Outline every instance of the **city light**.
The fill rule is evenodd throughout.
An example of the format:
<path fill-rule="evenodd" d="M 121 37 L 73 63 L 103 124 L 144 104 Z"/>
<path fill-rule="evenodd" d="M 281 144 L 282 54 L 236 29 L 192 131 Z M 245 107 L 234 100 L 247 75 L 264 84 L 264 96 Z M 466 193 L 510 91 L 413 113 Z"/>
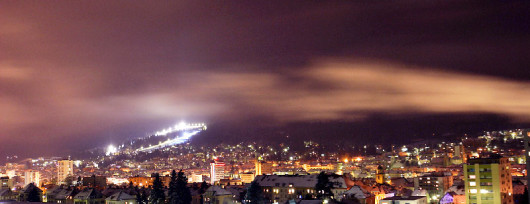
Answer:
<path fill-rule="evenodd" d="M 108 156 L 116 153 L 117 152 L 117 148 L 113 145 L 112 144 L 108 146 L 106 151 L 106 155 Z"/>

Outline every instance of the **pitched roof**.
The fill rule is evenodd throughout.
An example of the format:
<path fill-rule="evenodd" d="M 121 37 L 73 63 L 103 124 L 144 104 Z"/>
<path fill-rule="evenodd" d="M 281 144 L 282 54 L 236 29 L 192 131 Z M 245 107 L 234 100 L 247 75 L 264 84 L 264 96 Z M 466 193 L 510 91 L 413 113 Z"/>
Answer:
<path fill-rule="evenodd" d="M 122 191 L 121 191 L 113 194 L 107 198 L 106 199 L 106 200 L 113 201 L 130 200 L 134 200 L 137 198 L 133 196 L 126 193 Z"/>
<path fill-rule="evenodd" d="M 424 196 L 409 196 L 405 197 L 399 196 L 396 196 L 392 197 L 382 199 L 384 200 L 417 200 L 422 199 L 427 197 Z"/>
<path fill-rule="evenodd" d="M 290 184 L 294 187 L 298 187 L 313 188 L 317 184 L 318 178 L 317 180 L 318 174 L 313 174 L 311 175 L 260 175 L 256 176 L 255 181 L 257 181 L 260 186 L 273 187 L 289 187 Z M 329 181 L 333 183 L 333 188 L 347 188 L 344 178 L 341 176 L 329 176 Z"/>
<path fill-rule="evenodd" d="M 355 185 L 357 186 L 354 186 L 348 190 L 343 193 L 348 196 L 352 196 L 356 198 L 361 199 L 366 198 L 366 195 L 364 195 L 368 192 L 363 191 L 363 189 L 359 186 Z"/>
<path fill-rule="evenodd" d="M 75 191 L 71 190 L 64 189 L 62 190 L 58 193 L 55 195 L 55 199 L 67 199 L 68 196 L 71 196 L 75 193 L 73 192 Z"/>
<path fill-rule="evenodd" d="M 101 198 L 104 196 L 101 193 L 94 189 L 85 189 L 79 193 L 73 197 L 75 198 L 73 199 L 78 199 L 85 200 L 97 198 Z"/>
<path fill-rule="evenodd" d="M 210 187 L 205 191 L 208 192 L 213 192 L 214 197 L 215 196 L 227 195 L 231 195 L 233 194 L 228 191 L 224 189 L 219 186 L 215 185 L 214 185 Z"/>

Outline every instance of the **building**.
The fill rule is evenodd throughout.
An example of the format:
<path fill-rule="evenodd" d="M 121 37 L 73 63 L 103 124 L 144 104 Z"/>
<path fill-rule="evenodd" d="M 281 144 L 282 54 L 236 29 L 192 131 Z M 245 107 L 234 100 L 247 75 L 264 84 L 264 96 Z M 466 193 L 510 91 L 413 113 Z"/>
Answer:
<path fill-rule="evenodd" d="M 0 189 L 12 189 L 13 187 L 13 179 L 11 179 L 8 177 L 0 177 Z"/>
<path fill-rule="evenodd" d="M 530 186 L 530 176 L 527 175 L 529 175 L 528 172 L 530 169 L 530 129 L 525 129 L 524 131 L 523 129 L 524 144 L 524 148 L 526 153 L 525 156 L 527 162 L 526 163 L 526 180 L 527 186 Z M 530 200 L 530 192 L 528 195 L 528 200 Z M 526 187 L 528 188 L 529 191 L 530 189 L 530 187 Z"/>
<path fill-rule="evenodd" d="M 73 161 L 71 160 L 60 160 L 59 162 L 58 160 L 57 175 L 57 180 L 58 184 L 64 184 L 65 179 L 69 176 L 73 176 Z"/>
<path fill-rule="evenodd" d="M 74 203 L 73 197 L 76 195 L 78 191 L 74 189 L 62 189 L 60 192 L 55 195 L 54 200 L 55 203 L 61 203 L 70 204 Z M 50 202 L 49 200 L 48 202 Z"/>
<path fill-rule="evenodd" d="M 206 204 L 227 204 L 238 203 L 234 197 L 234 195 L 230 192 L 228 190 L 224 189 L 217 185 L 212 185 L 207 189 L 203 195 L 203 203 Z"/>
<path fill-rule="evenodd" d="M 37 186 L 40 186 L 40 172 L 36 171 L 26 171 L 25 174 L 25 180 L 24 185 L 29 185 L 27 184 L 33 183 Z"/>
<path fill-rule="evenodd" d="M 38 195 L 39 200 L 37 201 L 29 201 L 32 202 L 42 202 L 43 195 L 43 191 L 32 183 L 31 183 L 27 185 L 20 191 L 19 196 L 19 201 L 26 202 L 24 201 L 28 201 L 28 199 L 30 196 L 30 192 L 33 192 L 31 191 L 37 192 L 39 196 Z"/>
<path fill-rule="evenodd" d="M 105 199 L 106 203 L 107 204 L 135 204 L 137 203 L 136 196 L 133 196 L 122 191 L 120 191 L 113 194 L 107 198 Z"/>
<path fill-rule="evenodd" d="M 188 177 L 188 182 L 191 183 L 199 183 L 203 182 L 203 176 L 200 174 L 192 174 L 192 175 Z"/>
<path fill-rule="evenodd" d="M 225 177 L 225 163 L 216 160 L 210 163 L 210 184 L 214 185 L 216 183 L 214 182 L 219 182 L 221 179 Z"/>
<path fill-rule="evenodd" d="M 250 173 L 241 173 L 243 174 L 239 174 L 241 179 L 242 183 L 250 183 L 254 180 L 255 176 L 254 174 Z"/>
<path fill-rule="evenodd" d="M 256 160 L 255 163 L 255 174 L 256 176 L 261 175 L 271 175 L 273 174 L 273 170 L 272 165 L 273 164 L 265 162 Z"/>
<path fill-rule="evenodd" d="M 17 200 L 18 195 L 15 193 L 10 190 L 12 189 L 7 188 L 5 189 L 0 189 L 0 203 L 5 202 L 13 202 Z"/>
<path fill-rule="evenodd" d="M 357 185 L 355 185 L 353 186 L 343 194 L 343 201 L 349 200 L 350 199 L 354 199 L 358 200 L 360 204 L 366 204 L 366 199 L 368 194 L 369 197 L 369 193 L 367 192 L 359 186 Z"/>
<path fill-rule="evenodd" d="M 445 176 L 443 173 L 435 173 L 426 175 L 414 178 L 414 189 L 426 190 L 428 195 L 427 196 L 427 203 L 437 203 L 444 196 L 446 191 L 453 185 L 453 178 L 450 174 Z"/>
<path fill-rule="evenodd" d="M 133 183 L 133 186 L 146 187 L 152 186 L 155 178 L 153 174 L 151 177 L 136 176 L 128 178 L 128 181 Z M 162 183 L 165 187 L 169 187 L 169 184 L 171 180 L 171 177 L 167 176 L 160 176 L 159 178 L 161 179 Z"/>
<path fill-rule="evenodd" d="M 382 166 L 380 165 L 379 165 L 376 171 L 376 183 L 381 184 L 383 184 L 385 181 L 385 172 Z"/>
<path fill-rule="evenodd" d="M 395 197 L 386 198 L 381 200 L 380 203 L 381 204 L 427 204 L 427 198 L 424 196 L 393 196 Z"/>
<path fill-rule="evenodd" d="M 85 188 L 85 189 L 74 196 L 74 203 L 77 204 L 103 204 L 105 203 L 105 199 L 103 195 L 103 194 L 95 189 L 89 188 Z"/>
<path fill-rule="evenodd" d="M 314 189 L 318 181 L 316 173 L 312 175 L 261 175 L 256 177 L 255 180 L 262 188 L 265 199 L 273 203 L 284 203 L 289 200 L 307 198 L 309 197 L 314 198 L 316 197 L 316 192 Z M 346 182 L 342 176 L 336 176 L 330 175 L 329 180 L 332 184 L 332 193 L 337 196 L 336 198 L 340 200 L 347 188 Z"/>
<path fill-rule="evenodd" d="M 465 204 L 466 202 L 465 195 L 460 195 L 454 192 L 447 192 L 440 200 L 440 204 Z"/>
<path fill-rule="evenodd" d="M 513 204 L 514 202 L 513 198 L 512 179 L 510 172 L 510 165 L 508 158 L 497 157 L 473 159 L 468 160 L 468 164 L 464 164 L 464 175 L 466 198 L 466 204 L 483 204 L 487 203 L 504 204 Z"/>
<path fill-rule="evenodd" d="M 86 187 L 92 188 L 96 188 L 101 190 L 105 188 L 107 184 L 107 180 L 105 176 L 97 176 L 93 175 L 89 177 L 83 177 L 82 180 L 82 185 Z"/>

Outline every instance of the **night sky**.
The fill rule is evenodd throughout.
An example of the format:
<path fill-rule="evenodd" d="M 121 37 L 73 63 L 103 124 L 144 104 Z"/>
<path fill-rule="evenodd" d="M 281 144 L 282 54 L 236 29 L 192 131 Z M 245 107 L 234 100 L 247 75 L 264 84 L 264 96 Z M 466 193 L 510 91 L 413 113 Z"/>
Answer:
<path fill-rule="evenodd" d="M 0 3 L 0 157 L 16 154 L 32 156 L 58 154 L 119 142 L 127 138 L 139 137 L 184 120 L 192 122 L 206 122 L 226 131 L 238 130 L 225 140 L 245 141 L 248 127 L 274 126 L 287 128 L 314 127 L 314 122 L 340 121 L 342 127 L 326 136 L 337 140 L 339 134 L 382 140 L 405 136 L 411 132 L 464 132 L 468 129 L 511 128 L 530 121 L 530 1 L 374 1 L 267 1 L 5 1 Z M 324 136 L 321 131 L 315 136 L 309 131 L 303 133 L 307 138 Z M 224 141 L 220 133 L 217 140 Z"/>

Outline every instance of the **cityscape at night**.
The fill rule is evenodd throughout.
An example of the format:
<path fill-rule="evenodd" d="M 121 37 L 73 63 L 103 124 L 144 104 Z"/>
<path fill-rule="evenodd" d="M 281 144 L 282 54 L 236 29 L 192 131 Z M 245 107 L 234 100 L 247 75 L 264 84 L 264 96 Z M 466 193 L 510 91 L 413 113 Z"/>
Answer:
<path fill-rule="evenodd" d="M 160 1 L 88 0 L 74 1 L 0 0 L 0 203 L 127 204 L 530 204 L 529 186 L 530 151 L 530 1 L 414 1 L 211 1 L 189 0 Z"/>

